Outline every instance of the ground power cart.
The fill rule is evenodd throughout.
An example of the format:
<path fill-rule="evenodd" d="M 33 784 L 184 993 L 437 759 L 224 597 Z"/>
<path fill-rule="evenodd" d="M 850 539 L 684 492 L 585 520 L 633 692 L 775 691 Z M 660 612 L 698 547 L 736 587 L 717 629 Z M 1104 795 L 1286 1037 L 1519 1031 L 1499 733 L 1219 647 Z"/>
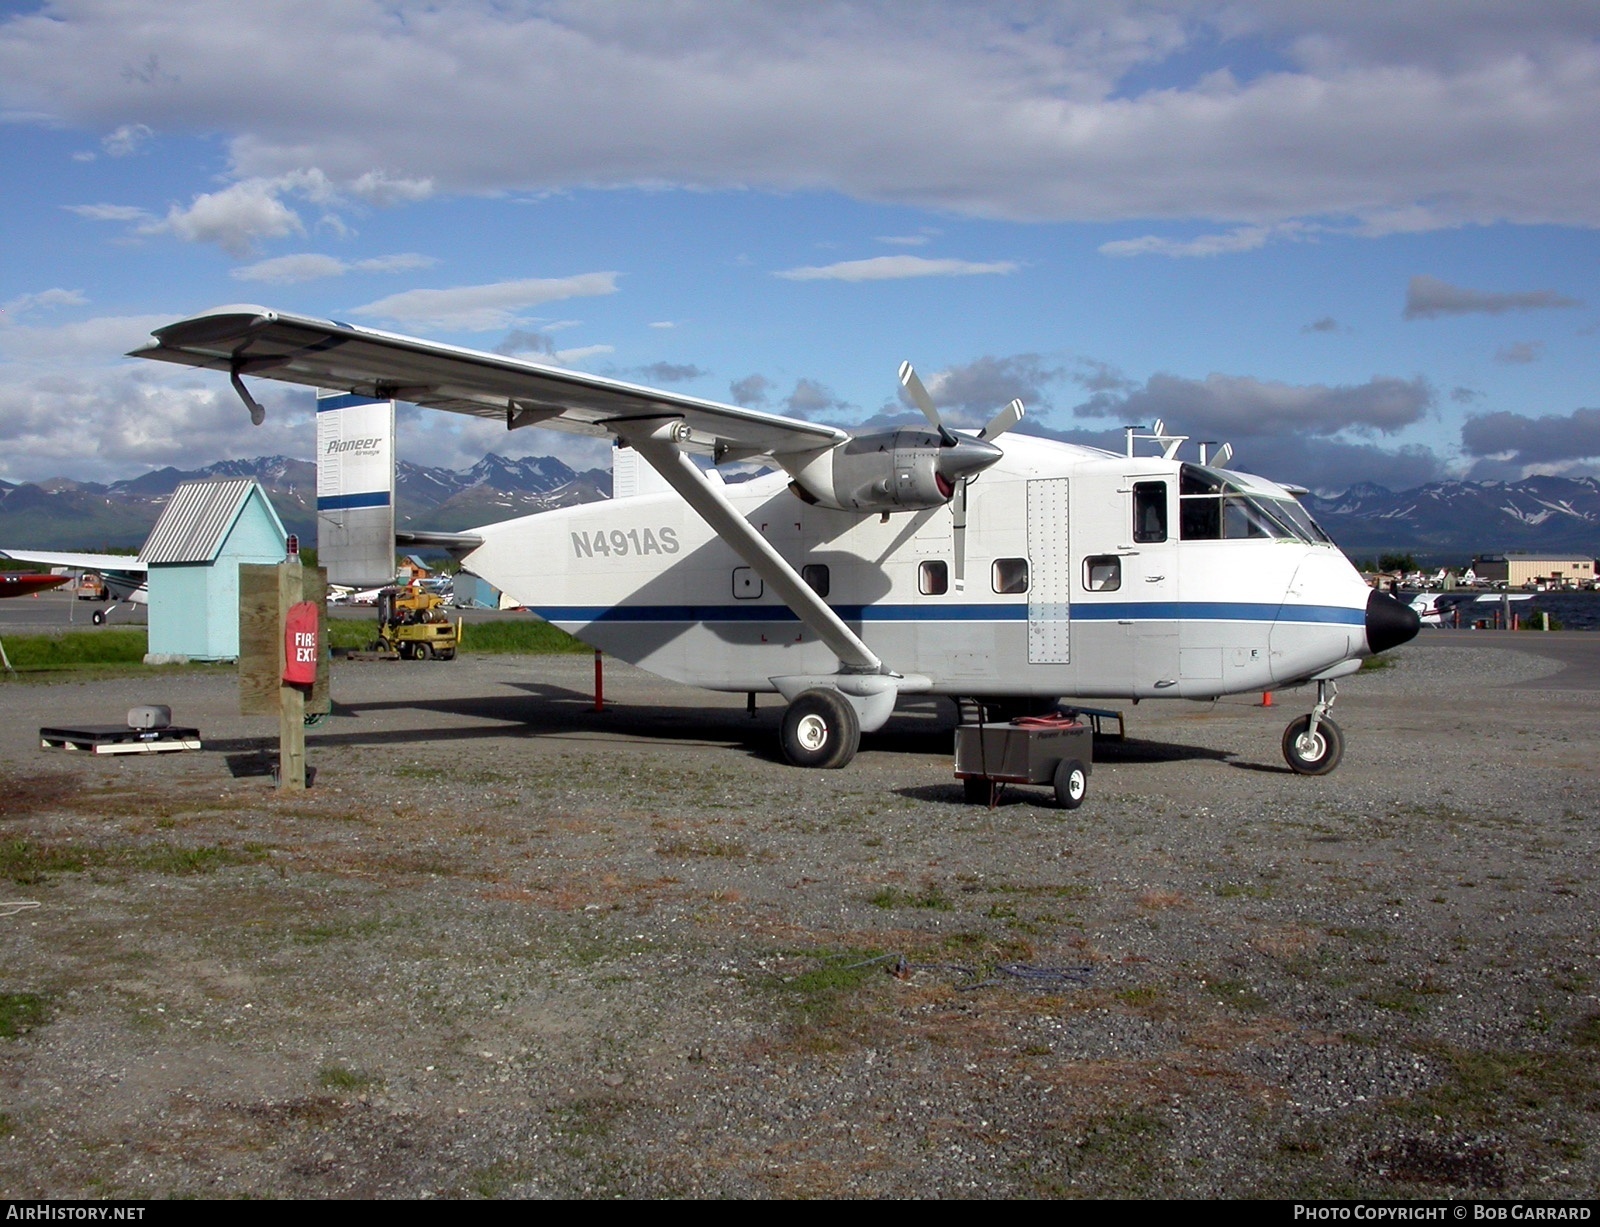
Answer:
<path fill-rule="evenodd" d="M 1022 717 L 1010 722 L 990 722 L 959 725 L 956 731 L 955 775 L 963 781 L 967 802 L 996 805 L 1003 787 L 1012 784 L 1052 785 L 1060 807 L 1073 810 L 1083 803 L 1092 764 L 1093 733 L 1089 724 L 1070 711 L 1041 716 Z"/>

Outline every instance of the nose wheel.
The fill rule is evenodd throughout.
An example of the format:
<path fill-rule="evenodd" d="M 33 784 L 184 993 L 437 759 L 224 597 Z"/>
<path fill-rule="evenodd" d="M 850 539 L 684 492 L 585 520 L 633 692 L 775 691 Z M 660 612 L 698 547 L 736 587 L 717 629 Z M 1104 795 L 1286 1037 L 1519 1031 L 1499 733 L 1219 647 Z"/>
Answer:
<path fill-rule="evenodd" d="M 1337 688 L 1331 681 L 1318 681 L 1318 700 L 1310 714 L 1292 720 L 1285 730 L 1282 741 L 1283 754 L 1288 765 L 1297 773 L 1307 775 L 1324 775 L 1332 771 L 1342 758 L 1344 745 L 1342 731 L 1328 714 L 1336 698 Z"/>

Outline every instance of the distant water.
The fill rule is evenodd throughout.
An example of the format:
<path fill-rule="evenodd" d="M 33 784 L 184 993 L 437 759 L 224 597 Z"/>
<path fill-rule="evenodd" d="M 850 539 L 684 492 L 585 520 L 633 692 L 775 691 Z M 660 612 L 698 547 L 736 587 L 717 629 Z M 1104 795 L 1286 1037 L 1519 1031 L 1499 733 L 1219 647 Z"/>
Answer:
<path fill-rule="evenodd" d="M 1600 592 L 1551 592 L 1533 594 L 1531 601 L 1512 601 L 1511 612 L 1526 623 L 1530 614 L 1536 617 L 1541 612 L 1548 612 L 1554 624 L 1565 630 L 1600 630 Z M 1458 594 L 1446 594 L 1441 604 L 1447 612 L 1454 603 L 1468 602 L 1478 617 L 1490 616 L 1498 604 L 1475 603 L 1476 593 L 1463 592 Z M 1468 619 L 1469 609 L 1462 610 L 1463 624 Z M 1408 600 L 1412 594 L 1402 593 Z"/>

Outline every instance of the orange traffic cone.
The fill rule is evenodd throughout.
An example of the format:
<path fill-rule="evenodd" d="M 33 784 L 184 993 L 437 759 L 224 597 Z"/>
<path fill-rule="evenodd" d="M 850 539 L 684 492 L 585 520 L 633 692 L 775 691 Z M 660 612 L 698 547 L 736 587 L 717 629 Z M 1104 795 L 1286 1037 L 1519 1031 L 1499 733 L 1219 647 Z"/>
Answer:
<path fill-rule="evenodd" d="M 1269 707 L 1273 706 L 1273 701 L 1271 691 L 1263 692 L 1261 707 Z"/>

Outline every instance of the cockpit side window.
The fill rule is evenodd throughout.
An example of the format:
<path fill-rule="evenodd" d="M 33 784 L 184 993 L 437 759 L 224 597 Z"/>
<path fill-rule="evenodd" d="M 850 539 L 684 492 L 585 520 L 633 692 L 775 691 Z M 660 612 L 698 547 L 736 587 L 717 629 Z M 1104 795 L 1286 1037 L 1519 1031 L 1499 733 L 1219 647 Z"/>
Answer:
<path fill-rule="evenodd" d="M 1168 540 L 1167 507 L 1167 483 L 1163 481 L 1136 482 L 1133 488 L 1133 539 L 1135 543 L 1159 543 Z"/>

